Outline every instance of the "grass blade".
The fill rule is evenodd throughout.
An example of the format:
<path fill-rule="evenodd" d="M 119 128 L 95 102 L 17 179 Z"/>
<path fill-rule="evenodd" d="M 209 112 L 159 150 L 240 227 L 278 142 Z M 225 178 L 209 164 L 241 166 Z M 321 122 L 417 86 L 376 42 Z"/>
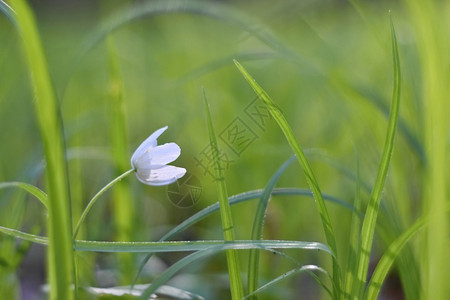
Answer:
<path fill-rule="evenodd" d="M 3 182 L 1 183 L 0 184 L 0 189 L 10 187 L 17 187 L 22 189 L 26 191 L 34 196 L 47 208 L 48 203 L 47 194 L 40 189 L 34 186 L 27 183 L 21 182 Z"/>
<path fill-rule="evenodd" d="M 334 234 L 330 218 L 321 193 L 318 183 L 306 157 L 302 149 L 297 141 L 293 132 L 280 109 L 272 100 L 269 96 L 259 85 L 244 68 L 240 63 L 234 60 L 234 62 L 239 70 L 254 90 L 257 95 L 261 97 L 266 106 L 284 134 L 290 146 L 296 155 L 299 162 L 302 167 L 307 180 L 308 184 L 311 189 L 320 215 L 326 238 L 328 244 L 336 256 L 337 254 L 337 248 Z M 335 282 L 335 286 L 338 290 L 334 290 L 334 297 L 338 297 L 340 293 L 340 276 L 339 265 L 335 259 L 333 262 L 333 279 Z"/>
<path fill-rule="evenodd" d="M 271 178 L 265 188 L 261 196 L 255 215 L 254 219 L 252 232 L 251 237 L 252 240 L 260 240 L 262 237 L 262 232 L 264 223 L 264 219 L 269 201 L 272 191 L 276 184 L 279 178 L 285 170 L 297 157 L 293 156 L 281 166 Z M 251 294 L 258 288 L 258 281 L 259 263 L 260 253 L 258 249 L 250 250 L 249 256 L 248 273 L 248 293 Z"/>
<path fill-rule="evenodd" d="M 246 299 L 263 291 L 264 290 L 273 286 L 284 280 L 303 272 L 306 272 L 312 275 L 322 287 L 326 290 L 330 297 L 332 297 L 332 293 L 326 286 L 320 278 L 316 275 L 315 275 L 313 271 L 318 271 L 323 273 L 330 277 L 329 273 L 325 270 L 317 266 L 313 265 L 307 265 L 297 268 L 293 269 L 281 275 L 267 283 L 262 286 L 250 294 L 243 298 Z"/>
<path fill-rule="evenodd" d="M 48 239 L 49 238 L 36 235 L 23 232 L 18 230 L 0 226 L 0 232 L 11 236 L 35 243 L 40 244 L 48 245 Z"/>
<path fill-rule="evenodd" d="M 143 253 L 150 252 L 175 252 L 198 251 L 207 249 L 213 246 L 218 247 L 222 250 L 235 249 L 253 249 L 257 248 L 266 249 L 291 249 L 318 250 L 326 252 L 332 256 L 335 254 L 324 244 L 316 242 L 293 241 L 273 240 L 261 240 L 259 241 L 245 240 L 225 241 L 221 240 L 185 241 L 153 242 L 116 242 L 94 241 L 76 240 L 74 244 L 74 248 L 81 251 L 118 253 L 123 252 Z M 0 226 L 0 232 L 24 240 L 40 244 L 48 245 L 48 238 L 33 234 L 23 232 L 18 230 Z"/>
<path fill-rule="evenodd" d="M 148 284 L 141 284 L 143 285 L 127 286 L 119 286 L 108 288 L 87 287 L 83 289 L 89 294 L 98 297 L 104 297 L 107 295 L 114 297 L 120 297 L 125 295 L 134 296 L 141 296 L 144 290 L 152 286 Z M 190 292 L 167 285 L 163 285 L 159 286 L 155 292 L 155 296 L 150 298 L 155 298 L 159 297 L 173 299 L 205 299 L 199 295 L 194 294 Z"/>
<path fill-rule="evenodd" d="M 401 78 L 399 57 L 395 30 L 391 19 L 392 46 L 394 69 L 394 86 L 389 120 L 386 137 L 381 160 L 374 187 L 372 191 L 363 223 L 361 233 L 361 242 L 358 255 L 358 261 L 356 273 L 357 277 L 355 295 L 360 298 L 363 296 L 367 276 L 369 261 L 376 224 L 382 193 L 387 175 L 394 143 L 397 122 L 399 111 Z"/>
<path fill-rule="evenodd" d="M 225 241 L 235 241 L 235 236 L 231 211 L 230 205 L 228 201 L 227 189 L 219 155 L 219 150 L 213 126 L 208 101 L 204 89 L 203 90 L 203 94 L 206 113 L 209 136 L 214 164 L 218 193 L 222 226 Z M 232 299 L 236 300 L 243 298 L 243 290 L 238 253 L 232 250 L 227 250 L 226 252 Z"/>
<path fill-rule="evenodd" d="M 423 83 L 421 87 L 423 107 L 424 133 L 423 141 L 427 158 L 427 163 L 424 176 L 424 186 L 422 194 L 424 205 L 424 211 L 435 216 L 426 232 L 425 241 L 421 250 L 423 254 L 421 265 L 422 280 L 424 288 L 423 297 L 427 299 L 446 299 L 450 294 L 450 288 L 448 284 L 450 259 L 448 255 L 448 244 L 450 232 L 449 217 L 445 213 L 445 208 L 449 201 L 449 173 L 448 169 L 450 157 L 448 138 L 449 130 L 449 81 L 450 75 L 448 66 L 450 62 L 448 31 L 448 15 L 441 16 L 442 12 L 446 12 L 446 6 L 441 5 L 440 1 L 417 1 L 407 0 L 406 3 L 409 9 L 413 22 L 421 66 L 420 71 Z"/>
<path fill-rule="evenodd" d="M 219 211 L 219 204 L 218 202 L 203 209 L 179 224 L 163 236 L 159 241 L 166 241 L 187 229 L 191 226 L 202 220 L 213 213 Z M 229 201 L 230 205 L 234 205 L 243 202 L 260 198 L 261 198 L 264 190 L 253 190 L 229 197 Z M 301 196 L 313 197 L 312 192 L 309 190 L 297 188 L 276 188 L 272 190 L 272 195 Z M 325 200 L 339 205 L 349 210 L 353 210 L 353 206 L 344 201 L 330 195 L 322 194 Z M 140 275 L 144 266 L 153 254 L 154 253 L 149 253 L 142 261 L 136 276 L 133 282 L 135 283 Z"/>
<path fill-rule="evenodd" d="M 352 215 L 350 229 L 350 233 L 347 263 L 346 274 L 344 284 L 344 289 L 343 291 L 345 299 L 350 299 L 350 295 L 352 295 L 354 284 L 355 279 L 355 275 L 354 271 L 357 265 L 357 256 L 360 239 L 360 235 L 361 218 L 360 214 L 362 198 L 361 200 L 361 188 L 359 172 L 359 158 L 357 155 L 356 170 L 357 168 L 356 189 L 354 205 L 354 210 L 352 211 Z"/>
<path fill-rule="evenodd" d="M 3 12 L 6 17 L 15 25 L 17 25 L 15 17 L 15 12 L 5 1 L 1 0 L 0 1 L 0 11 Z"/>
<path fill-rule="evenodd" d="M 118 176 L 126 171 L 129 167 L 129 152 L 127 147 L 128 143 L 127 130 L 127 123 L 125 115 L 125 102 L 123 96 L 123 80 L 120 68 L 118 56 L 113 36 L 108 36 L 107 43 L 110 84 L 109 103 L 110 101 L 109 122 L 110 133 L 112 148 L 112 156 L 114 163 L 114 170 L 115 176 Z M 133 237 L 133 227 L 135 215 L 130 189 L 126 183 L 119 182 L 114 186 L 113 195 L 114 218 L 116 233 L 116 240 L 122 241 L 126 241 Z M 121 278 L 123 278 L 122 283 L 126 282 L 126 278 L 133 276 L 133 264 L 132 257 L 127 254 L 122 254 L 118 256 L 118 262 L 120 270 Z"/>
<path fill-rule="evenodd" d="M 59 112 L 59 106 L 51 80 L 45 56 L 36 25 L 32 12 L 24 0 L 18 0 L 11 3 L 14 10 L 18 29 L 21 35 L 23 49 L 27 60 L 35 97 L 35 106 L 39 127 L 43 141 L 46 161 L 46 181 L 48 192 L 48 217 L 49 247 L 47 252 L 48 264 L 48 273 L 50 288 L 50 299 L 62 299 L 71 300 L 75 298 L 74 290 L 71 285 L 75 283 L 74 268 L 74 259 L 72 239 L 72 223 L 71 219 L 68 178 L 61 118 Z"/>
<path fill-rule="evenodd" d="M 377 299 L 379 293 L 383 282 L 387 275 L 390 268 L 401 251 L 406 244 L 418 231 L 424 227 L 426 219 L 422 218 L 417 221 L 406 231 L 395 240 L 388 248 L 381 258 L 376 267 L 374 271 L 367 287 L 365 299 L 368 300 L 373 299 L 373 300 Z"/>
<path fill-rule="evenodd" d="M 369 282 L 366 292 L 365 299 L 369 300 L 372 299 L 377 299 L 379 293 L 382 285 L 391 267 L 403 249 L 406 244 L 410 241 L 410 239 L 422 229 L 427 226 L 431 226 L 434 216 L 429 214 L 421 217 L 410 227 L 392 242 L 381 258 L 376 267 Z M 448 215 L 450 208 L 448 204 L 445 210 L 444 208 L 444 213 Z"/>

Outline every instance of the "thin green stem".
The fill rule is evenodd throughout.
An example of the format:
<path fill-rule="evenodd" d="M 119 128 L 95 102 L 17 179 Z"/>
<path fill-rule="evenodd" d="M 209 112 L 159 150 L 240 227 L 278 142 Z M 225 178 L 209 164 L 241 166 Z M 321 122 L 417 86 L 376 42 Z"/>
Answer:
<path fill-rule="evenodd" d="M 75 228 L 73 235 L 73 239 L 75 240 L 75 239 L 83 221 L 94 204 L 99 197 L 116 183 L 120 181 L 127 176 L 135 171 L 135 169 L 134 168 L 127 171 L 116 178 L 109 183 L 100 190 L 90 201 L 83 212 Z"/>

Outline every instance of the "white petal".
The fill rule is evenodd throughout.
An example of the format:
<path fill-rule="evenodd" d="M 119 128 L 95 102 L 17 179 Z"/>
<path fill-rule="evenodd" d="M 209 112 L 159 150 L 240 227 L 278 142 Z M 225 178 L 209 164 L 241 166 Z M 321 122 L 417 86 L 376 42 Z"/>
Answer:
<path fill-rule="evenodd" d="M 175 160 L 180 156 L 181 150 L 179 146 L 175 143 L 167 143 L 163 145 L 150 148 L 146 151 L 139 157 L 135 158 L 133 162 L 135 169 L 146 168 L 158 168 L 163 166 Z"/>
<path fill-rule="evenodd" d="M 166 144 L 154 147 L 149 150 L 149 153 L 152 158 L 151 163 L 151 165 L 164 165 L 169 163 L 175 160 L 180 156 L 181 150 L 179 146 L 175 143 L 166 143 Z"/>
<path fill-rule="evenodd" d="M 131 158 L 131 164 L 133 168 L 137 168 L 136 163 L 137 160 L 150 148 L 157 146 L 157 138 L 169 127 L 167 126 L 164 127 L 159 129 L 152 133 L 136 150 L 133 154 Z"/>
<path fill-rule="evenodd" d="M 157 169 L 138 169 L 136 173 L 138 179 L 145 184 L 155 186 L 167 185 L 173 183 L 178 179 L 184 176 L 186 172 L 186 169 L 178 167 L 172 166 L 164 166 Z"/>

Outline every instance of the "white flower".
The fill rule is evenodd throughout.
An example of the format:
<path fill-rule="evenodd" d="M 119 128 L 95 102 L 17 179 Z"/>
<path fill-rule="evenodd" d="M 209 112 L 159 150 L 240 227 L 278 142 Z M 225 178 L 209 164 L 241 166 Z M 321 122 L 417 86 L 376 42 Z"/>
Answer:
<path fill-rule="evenodd" d="M 157 143 L 157 138 L 169 127 L 167 126 L 157 130 L 148 137 L 137 149 L 131 157 L 131 164 L 136 173 L 138 180 L 145 184 L 154 186 L 169 185 L 185 175 L 186 169 L 169 165 L 166 165 L 179 157 L 181 151 L 179 146 L 175 143 L 168 143 L 158 146 Z"/>

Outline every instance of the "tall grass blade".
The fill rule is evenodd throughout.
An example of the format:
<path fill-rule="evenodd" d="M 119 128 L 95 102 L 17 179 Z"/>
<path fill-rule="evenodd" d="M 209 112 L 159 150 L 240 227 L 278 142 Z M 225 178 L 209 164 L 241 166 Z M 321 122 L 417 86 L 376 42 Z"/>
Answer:
<path fill-rule="evenodd" d="M 422 296 L 425 299 L 445 299 L 450 295 L 450 288 L 448 284 L 450 259 L 448 253 L 448 247 L 450 231 L 449 218 L 445 212 L 445 208 L 449 201 L 449 177 L 450 147 L 448 142 L 449 130 L 449 89 L 450 74 L 449 65 L 450 61 L 448 31 L 448 3 L 437 1 L 420 1 L 406 0 L 412 18 L 416 36 L 421 68 L 420 69 L 421 77 L 423 82 L 422 91 L 424 130 L 424 139 L 425 151 L 428 159 L 424 176 L 424 185 L 422 197 L 424 201 L 424 211 L 435 216 L 426 232 L 425 242 L 422 249 L 423 257 L 421 265 L 422 280 L 424 284 L 424 292 Z"/>
<path fill-rule="evenodd" d="M 393 149 L 399 111 L 401 78 L 400 71 L 400 64 L 395 30 L 391 18 L 392 49 L 394 69 L 394 85 L 391 106 L 391 110 L 383 152 L 376 179 L 367 208 L 361 231 L 361 241 L 359 249 L 358 258 L 357 271 L 356 269 L 357 280 L 355 288 L 355 296 L 361 299 L 364 293 L 365 284 L 367 279 L 367 275 L 370 255 L 375 231 L 377 217 L 379 209 L 382 193 L 386 179 Z"/>
<path fill-rule="evenodd" d="M 24 0 L 18 0 L 11 3 L 16 13 L 16 22 L 22 38 L 23 48 L 28 64 L 36 101 L 34 101 L 39 127 L 43 141 L 46 163 L 46 182 L 48 193 L 48 221 L 49 247 L 47 252 L 48 264 L 48 273 L 50 288 L 50 299 L 61 299 L 70 300 L 75 298 L 73 286 L 74 282 L 74 260 L 72 238 L 72 229 L 67 171 L 65 155 L 65 148 L 62 130 L 62 123 L 59 112 L 59 106 L 52 83 L 43 49 L 32 12 Z"/>
<path fill-rule="evenodd" d="M 214 163 L 215 175 L 215 180 L 217 184 L 218 195 L 219 199 L 220 211 L 223 232 L 225 241 L 234 241 L 235 239 L 234 227 L 232 217 L 230 205 L 228 201 L 228 198 L 226 185 L 222 167 L 219 155 L 219 150 L 214 130 L 205 90 L 203 88 L 203 95 L 206 113 L 210 144 L 212 151 L 212 155 Z M 226 252 L 231 294 L 233 300 L 241 299 L 243 296 L 243 290 L 238 253 L 233 250 L 227 250 Z"/>
<path fill-rule="evenodd" d="M 125 115 L 125 103 L 123 97 L 123 80 L 120 68 L 118 56 L 113 36 L 109 36 L 107 40 L 109 64 L 110 90 L 109 96 L 107 101 L 110 102 L 109 123 L 110 134 L 112 147 L 112 156 L 114 163 L 114 171 L 116 177 L 129 169 L 130 159 L 128 150 L 127 123 Z M 114 219 L 115 224 L 116 240 L 122 241 L 126 241 L 133 237 L 133 226 L 135 218 L 135 214 L 129 185 L 123 182 L 119 182 L 114 186 L 113 195 Z M 127 278 L 132 277 L 133 267 L 132 257 L 125 253 L 118 256 L 118 261 L 122 280 L 122 284 L 128 283 Z"/>
<path fill-rule="evenodd" d="M 263 191 L 256 210 L 253 225 L 251 237 L 252 240 L 258 240 L 262 239 L 262 234 L 265 216 L 268 204 L 273 190 L 278 180 L 285 170 L 297 157 L 293 156 L 281 166 L 271 178 Z M 248 273 L 248 293 L 251 294 L 258 288 L 258 283 L 259 263 L 260 253 L 258 249 L 250 250 L 249 256 Z M 251 299 L 257 298 L 252 296 Z"/>
<path fill-rule="evenodd" d="M 257 95 L 261 97 L 266 106 L 284 134 L 290 146 L 296 155 L 306 177 L 308 184 L 311 189 L 320 215 L 326 238 L 328 244 L 337 257 L 337 248 L 334 233 L 329 215 L 321 192 L 318 183 L 306 157 L 302 149 L 297 141 L 291 128 L 280 109 L 272 100 L 269 96 L 250 75 L 240 63 L 234 60 L 234 62 L 239 70 L 254 90 Z M 333 260 L 333 277 L 335 290 L 334 291 L 334 297 L 339 297 L 340 293 L 340 272 L 337 260 Z"/>
<path fill-rule="evenodd" d="M 357 176 L 356 181 L 356 188 L 354 206 L 354 210 L 352 211 L 352 215 L 350 228 L 348 253 L 347 264 L 345 271 L 346 272 L 343 291 L 345 299 L 350 299 L 350 295 L 352 294 L 355 279 L 355 275 L 354 271 L 357 265 L 357 256 L 360 239 L 360 235 L 361 215 L 360 217 L 361 205 L 362 200 L 361 197 L 360 170 L 359 163 L 359 158 L 357 155 L 356 162 L 356 172 Z"/>

